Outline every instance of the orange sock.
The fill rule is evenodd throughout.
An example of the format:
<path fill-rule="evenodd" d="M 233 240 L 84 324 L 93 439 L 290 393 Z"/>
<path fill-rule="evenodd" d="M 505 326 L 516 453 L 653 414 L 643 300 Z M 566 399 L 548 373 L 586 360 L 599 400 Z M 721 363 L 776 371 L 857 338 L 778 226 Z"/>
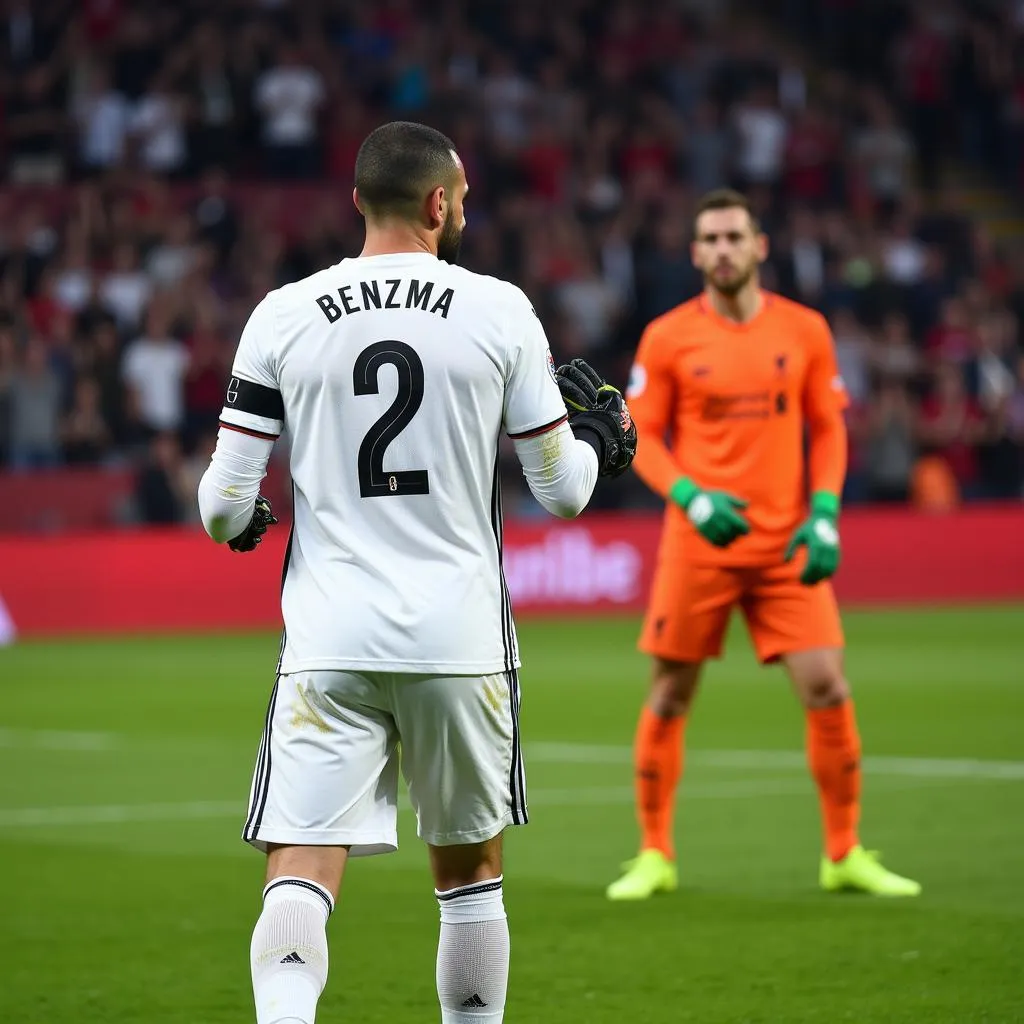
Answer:
<path fill-rule="evenodd" d="M 645 705 L 641 712 L 635 739 L 635 786 L 637 813 L 642 835 L 641 849 L 657 849 L 674 860 L 672 832 L 675 793 L 683 768 L 683 737 L 686 720 L 684 716 L 662 718 Z"/>
<path fill-rule="evenodd" d="M 860 814 L 861 766 L 860 761 L 861 748 L 852 699 L 838 706 L 808 710 L 806 739 L 808 761 L 819 792 L 827 856 L 834 861 L 840 861 L 859 841 L 857 832 Z"/>

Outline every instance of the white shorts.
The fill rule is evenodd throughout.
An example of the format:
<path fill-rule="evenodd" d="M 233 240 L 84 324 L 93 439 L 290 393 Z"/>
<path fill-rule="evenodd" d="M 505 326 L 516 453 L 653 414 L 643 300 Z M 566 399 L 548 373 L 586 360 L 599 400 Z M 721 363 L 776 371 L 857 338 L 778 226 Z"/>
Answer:
<path fill-rule="evenodd" d="M 398 775 L 400 763 L 417 817 L 419 837 L 433 846 L 479 843 L 500 834 L 507 825 L 527 823 L 525 774 L 520 746 L 518 677 L 515 671 L 493 675 L 445 677 L 397 673 L 318 671 L 280 675 L 272 693 L 252 784 L 243 838 L 262 851 L 270 844 L 350 846 L 350 857 L 390 852 L 397 848 Z"/>

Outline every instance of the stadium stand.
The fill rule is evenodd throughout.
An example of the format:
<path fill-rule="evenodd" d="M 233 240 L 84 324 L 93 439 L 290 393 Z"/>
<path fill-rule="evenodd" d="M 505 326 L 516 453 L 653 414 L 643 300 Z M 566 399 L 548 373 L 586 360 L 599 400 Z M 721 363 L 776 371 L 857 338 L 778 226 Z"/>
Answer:
<path fill-rule="evenodd" d="M 762 0 L 756 4 L 579 0 L 559 2 L 228 0 L 166 4 L 121 0 L 12 0 L 0 26 L 0 147 L 7 170 L 0 197 L 0 491 L 15 498 L 0 530 L 194 520 L 194 485 L 212 447 L 224 383 L 241 324 L 265 291 L 358 251 L 362 227 L 349 199 L 354 153 L 367 129 L 394 117 L 430 122 L 456 139 L 471 185 L 464 263 L 522 284 L 546 324 L 557 359 L 586 354 L 622 384 L 643 323 L 698 290 L 687 249 L 692 206 L 700 192 L 726 182 L 748 190 L 772 241 L 766 284 L 828 315 L 851 396 L 849 501 L 916 502 L 930 508 L 1024 495 L 1024 221 L 1014 198 L 1024 180 L 1024 6 L 1007 2 L 936 2 L 921 6 L 892 0 Z M 651 507 L 653 499 L 635 479 L 602 492 L 604 507 Z M 512 459 L 507 470 L 507 508 L 525 516 L 535 510 Z"/>

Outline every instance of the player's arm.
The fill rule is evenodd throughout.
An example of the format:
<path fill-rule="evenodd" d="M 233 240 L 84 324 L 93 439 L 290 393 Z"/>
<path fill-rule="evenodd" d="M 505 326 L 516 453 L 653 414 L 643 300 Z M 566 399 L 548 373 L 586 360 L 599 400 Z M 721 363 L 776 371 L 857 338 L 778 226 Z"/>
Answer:
<path fill-rule="evenodd" d="M 638 437 L 638 450 L 633 465 L 641 479 L 656 493 L 682 507 L 700 534 L 713 545 L 723 548 L 751 529 L 740 511 L 748 504 L 742 499 L 723 492 L 703 489 L 700 484 L 682 473 L 665 440 L 671 423 L 675 403 L 679 400 L 669 359 L 671 347 L 655 327 L 649 326 L 641 338 L 631 373 L 627 396 Z"/>
<path fill-rule="evenodd" d="M 584 440 L 577 439 L 568 424 L 567 410 L 554 377 L 554 366 L 543 327 L 526 297 L 519 289 L 515 289 L 507 330 L 508 344 L 503 419 L 504 428 L 513 442 L 531 493 L 548 512 L 563 518 L 577 517 L 589 501 L 597 479 L 599 466 L 595 449 Z"/>
<path fill-rule="evenodd" d="M 830 332 L 822 318 L 815 326 L 811 355 L 802 398 L 802 409 L 809 436 L 808 471 L 811 493 L 810 514 L 791 539 L 785 557 L 788 562 L 802 544 L 807 547 L 807 562 L 801 574 L 801 582 L 811 585 L 832 576 L 838 567 L 841 553 L 838 529 L 838 519 L 847 463 L 847 431 L 843 413 L 849 401 L 838 368 Z"/>
<path fill-rule="evenodd" d="M 210 465 L 200 481 L 198 499 L 202 521 L 209 535 L 218 543 L 227 542 L 235 551 L 249 551 L 258 545 L 268 526 L 276 522 L 268 501 L 259 495 L 259 487 L 265 475 L 273 444 L 283 429 L 284 413 L 281 395 L 265 353 L 273 336 L 274 326 L 272 301 L 268 296 L 253 311 L 243 331 L 235 358 L 220 421 L 217 443 Z"/>

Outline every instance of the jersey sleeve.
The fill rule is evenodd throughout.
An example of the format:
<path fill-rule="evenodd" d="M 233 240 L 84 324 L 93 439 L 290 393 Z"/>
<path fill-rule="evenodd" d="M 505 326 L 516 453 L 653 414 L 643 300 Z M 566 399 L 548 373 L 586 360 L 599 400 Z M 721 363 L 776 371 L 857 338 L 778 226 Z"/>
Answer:
<path fill-rule="evenodd" d="M 236 353 L 220 419 L 221 426 L 226 428 L 269 440 L 275 440 L 281 434 L 284 424 L 284 407 L 271 356 L 276 338 L 276 332 L 272 299 L 268 294 L 254 309 L 242 332 Z"/>
<path fill-rule="evenodd" d="M 665 440 L 672 419 L 676 397 L 676 388 L 671 365 L 669 340 L 656 325 L 648 325 L 642 336 L 632 365 L 626 397 L 638 436 L 637 452 L 633 464 L 635 471 L 652 490 L 664 497 L 682 473 Z"/>
<path fill-rule="evenodd" d="M 808 422 L 827 420 L 848 406 L 849 400 L 843 379 L 840 374 L 831 333 L 823 317 L 816 317 L 810 335 L 810 355 L 803 397 L 803 411 Z"/>
<path fill-rule="evenodd" d="M 534 309 L 524 294 L 516 287 L 508 328 L 509 345 L 503 413 L 504 428 L 511 439 L 520 440 L 549 431 L 567 420 L 566 407 L 555 379 L 555 366 L 543 327 Z"/>
<path fill-rule="evenodd" d="M 808 463 L 809 476 L 812 491 L 824 491 L 838 496 L 842 493 L 847 465 L 847 439 L 845 422 L 842 413 L 849 403 L 847 393 L 838 366 L 830 331 L 824 318 L 816 318 L 811 342 L 812 346 L 803 396 L 803 409 L 809 432 Z"/>

